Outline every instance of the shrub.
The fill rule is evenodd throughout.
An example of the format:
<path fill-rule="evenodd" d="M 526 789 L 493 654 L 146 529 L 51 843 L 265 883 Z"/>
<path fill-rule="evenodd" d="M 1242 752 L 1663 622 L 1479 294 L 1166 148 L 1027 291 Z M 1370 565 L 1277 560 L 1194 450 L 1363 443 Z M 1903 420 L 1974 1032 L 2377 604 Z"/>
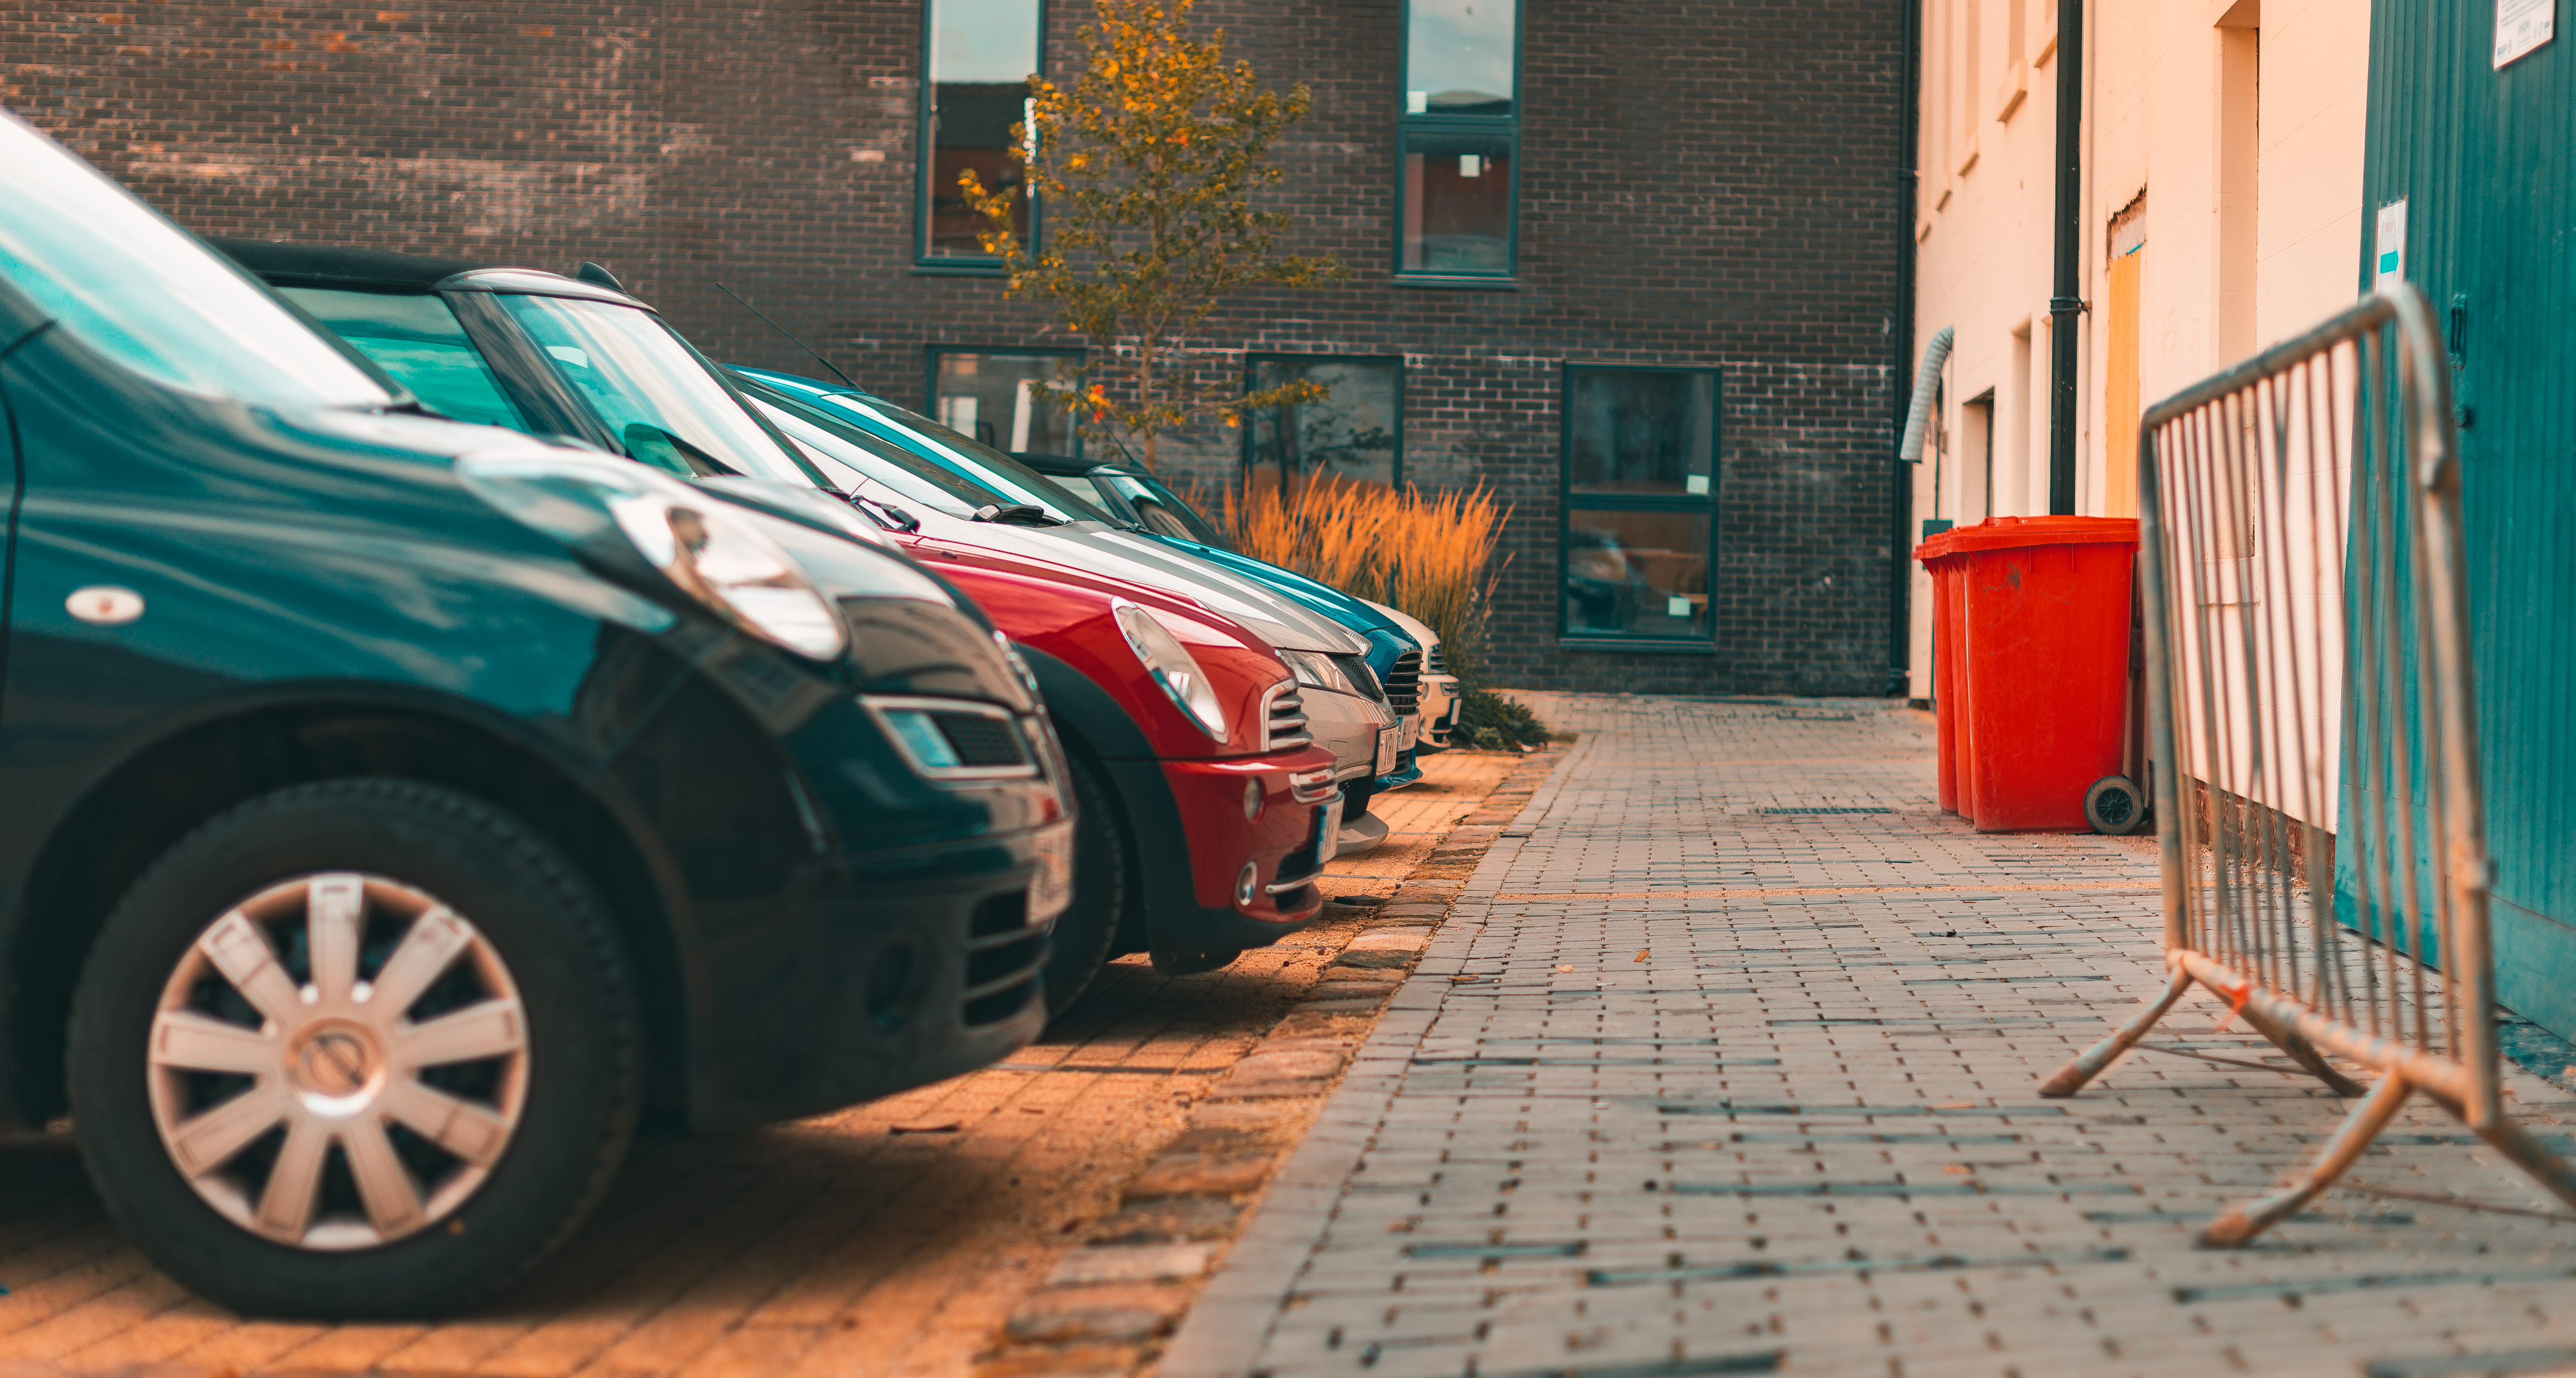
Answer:
<path fill-rule="evenodd" d="M 1484 689 L 1467 688 L 1453 742 L 1458 746 L 1488 750 L 1513 750 L 1544 745 L 1550 738 L 1549 731 L 1530 709 L 1518 702 Z"/>
<path fill-rule="evenodd" d="M 1320 478 L 1300 485 L 1285 499 L 1278 489 L 1247 486 L 1226 493 L 1221 517 L 1242 553 L 1289 568 L 1356 597 L 1392 605 L 1429 625 L 1440 638 L 1447 669 L 1465 682 L 1479 680 L 1491 590 L 1501 570 L 1489 568 L 1500 528 L 1510 515 L 1481 484 L 1473 490 L 1426 496 L 1411 484 L 1400 490 Z"/>

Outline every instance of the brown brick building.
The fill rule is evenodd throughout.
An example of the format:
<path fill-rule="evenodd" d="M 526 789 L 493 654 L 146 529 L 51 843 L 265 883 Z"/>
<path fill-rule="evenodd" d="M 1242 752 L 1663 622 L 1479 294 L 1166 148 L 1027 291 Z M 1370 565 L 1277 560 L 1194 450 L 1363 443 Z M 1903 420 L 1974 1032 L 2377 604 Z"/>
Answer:
<path fill-rule="evenodd" d="M 1492 662 L 1505 685 L 1673 692 L 1889 692 L 1902 651 L 1899 497 L 1890 474 L 1910 244 L 1909 5 L 1891 0 L 1203 0 L 1199 12 L 1271 81 L 1309 84 L 1316 110 L 1282 148 L 1297 251 L 1339 255 L 1354 271 L 1347 286 L 1235 303 L 1205 338 L 1205 368 L 1307 369 L 1335 384 L 1334 405 L 1252 435 L 1316 465 L 1431 486 L 1491 485 L 1512 505 Z M 1025 449 L 1057 447 L 1050 421 L 1015 407 L 1011 383 L 1069 341 L 961 253 L 952 216 L 921 194 L 983 158 L 1016 111 L 1010 79 L 1030 58 L 1068 76 L 1085 0 L 794 0 L 759 6 L 701 0 L 443 0 L 402 9 L 105 0 L 77 10 L 27 2 L 0 8 L 0 103 L 33 120 L 199 232 L 376 246 L 557 268 L 597 259 L 717 357 L 816 372 L 810 361 L 715 290 L 723 279 L 877 391 Z M 1181 477 L 1231 479 L 1250 447 L 1231 432 L 1178 446 Z"/>

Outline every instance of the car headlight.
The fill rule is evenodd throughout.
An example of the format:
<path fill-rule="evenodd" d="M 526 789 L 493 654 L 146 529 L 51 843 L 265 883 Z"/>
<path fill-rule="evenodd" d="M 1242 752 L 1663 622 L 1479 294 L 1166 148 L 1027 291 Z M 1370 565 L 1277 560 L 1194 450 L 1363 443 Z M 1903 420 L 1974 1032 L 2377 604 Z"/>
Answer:
<path fill-rule="evenodd" d="M 837 609 L 781 547 L 729 503 L 628 461 L 589 458 L 569 452 L 509 451 L 463 457 L 456 467 L 463 486 L 500 511 L 577 549 L 600 555 L 603 539 L 629 547 L 672 585 L 724 620 L 806 657 L 828 662 L 848 649 L 848 630 Z"/>
<path fill-rule="evenodd" d="M 1301 686 L 1363 697 L 1369 697 L 1332 657 L 1320 652 L 1283 650 L 1274 652 L 1289 669 Z"/>
<path fill-rule="evenodd" d="M 1173 635 L 1143 607 L 1122 601 L 1113 604 L 1114 616 L 1131 650 L 1184 714 L 1216 741 L 1225 741 L 1228 729 L 1224 709 L 1200 665 Z"/>

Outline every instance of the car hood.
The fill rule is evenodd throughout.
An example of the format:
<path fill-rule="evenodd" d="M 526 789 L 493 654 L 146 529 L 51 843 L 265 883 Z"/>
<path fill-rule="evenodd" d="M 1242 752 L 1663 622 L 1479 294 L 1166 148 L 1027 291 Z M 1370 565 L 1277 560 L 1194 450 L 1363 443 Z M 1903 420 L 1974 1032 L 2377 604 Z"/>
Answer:
<path fill-rule="evenodd" d="M 1388 605 L 1370 602 L 1369 606 L 1385 616 L 1392 625 L 1422 648 L 1427 658 L 1440 644 L 1440 638 L 1431 627 L 1399 609 Z"/>
<path fill-rule="evenodd" d="M 1123 535 L 1211 564 L 1240 579 L 1246 580 L 1296 602 L 1314 614 L 1358 632 L 1385 630 L 1406 634 L 1406 630 L 1376 605 L 1352 596 L 1312 578 L 1267 561 L 1161 533 L 1123 530 Z"/>
<path fill-rule="evenodd" d="M 1338 654 L 1364 654 L 1369 643 L 1348 629 L 1295 607 L 1271 592 L 1212 568 L 1193 568 L 1187 559 L 1126 538 L 1128 534 L 1095 522 L 1053 527 L 1029 527 L 967 520 L 916 505 L 907 509 L 920 523 L 919 536 L 936 543 L 985 551 L 1053 570 L 1082 581 L 1106 581 L 1136 586 L 1193 604 L 1236 623 L 1274 648 Z"/>

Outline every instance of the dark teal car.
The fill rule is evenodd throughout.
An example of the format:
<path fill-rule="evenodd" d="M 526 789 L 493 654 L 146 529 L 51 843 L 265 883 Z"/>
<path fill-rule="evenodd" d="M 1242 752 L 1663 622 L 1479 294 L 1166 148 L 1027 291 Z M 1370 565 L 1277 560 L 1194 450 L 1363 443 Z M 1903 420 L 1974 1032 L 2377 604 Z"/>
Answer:
<path fill-rule="evenodd" d="M 167 1273 L 221 1303 L 255 1313 L 334 1318 L 444 1312 L 493 1293 L 572 1233 L 612 1179 L 639 1116 L 725 1128 L 821 1112 L 985 1065 L 1035 1036 L 1048 921 L 1068 896 L 1071 824 L 1060 752 L 1026 679 L 978 612 L 900 554 L 607 455 L 444 419 L 248 276 L 19 120 L 0 119 L 0 450 L 12 482 L 0 682 L 0 1120 L 37 1128 L 70 1114 L 100 1197 Z M 763 438 L 750 423 L 666 438 L 703 453 Z"/>

